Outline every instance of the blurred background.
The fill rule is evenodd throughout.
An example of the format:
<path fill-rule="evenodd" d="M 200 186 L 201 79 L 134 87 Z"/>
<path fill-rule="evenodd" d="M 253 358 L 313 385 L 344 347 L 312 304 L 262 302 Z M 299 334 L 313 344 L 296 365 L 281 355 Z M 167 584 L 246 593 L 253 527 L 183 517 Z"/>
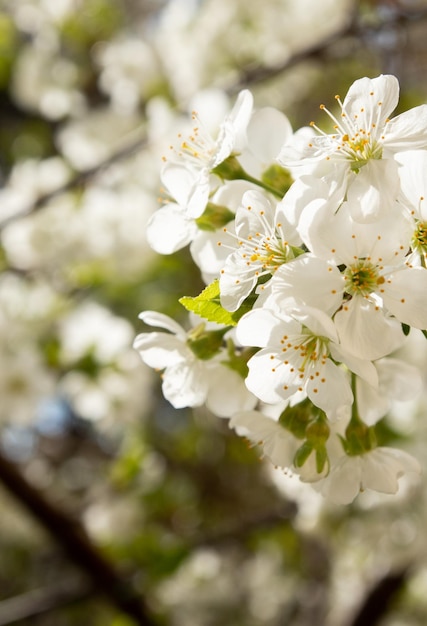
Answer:
<path fill-rule="evenodd" d="M 333 108 L 335 93 L 343 96 L 355 78 L 393 72 L 402 84 L 399 112 L 427 101 L 427 1 L 417 0 L 87 0 L 0 0 L 0 625 L 81 626 L 287 626 L 424 626 L 427 622 L 427 490 L 425 480 L 410 489 L 404 483 L 397 497 L 364 494 L 350 507 L 331 506 L 309 488 L 259 460 L 259 453 L 206 410 L 175 410 L 161 397 L 159 376 L 144 366 L 131 346 L 135 335 L 143 330 L 137 313 L 150 308 L 184 321 L 186 315 L 177 298 L 198 293 L 203 283 L 186 250 L 163 258 L 152 252 L 145 241 L 146 222 L 159 205 L 161 157 L 199 97 L 222 97 L 231 103 L 243 86 L 252 90 L 256 106 L 273 105 L 286 113 L 295 129 L 317 119 L 321 102 Z M 400 441 L 425 465 L 427 395 L 414 404 L 393 409 L 382 441 Z M 415 336 L 410 358 L 425 371 L 427 347 Z"/>

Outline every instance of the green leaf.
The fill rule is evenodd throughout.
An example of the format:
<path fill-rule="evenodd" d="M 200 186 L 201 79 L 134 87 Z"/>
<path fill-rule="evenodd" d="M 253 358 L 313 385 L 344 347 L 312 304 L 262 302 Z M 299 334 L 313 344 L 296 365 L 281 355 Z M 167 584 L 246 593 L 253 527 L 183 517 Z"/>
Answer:
<path fill-rule="evenodd" d="M 252 301 L 250 296 L 236 312 L 230 312 L 223 308 L 220 303 L 220 292 L 218 278 L 211 283 L 196 297 L 183 296 L 179 301 L 188 311 L 193 312 L 197 314 L 208 321 L 229 326 L 235 326 L 242 315 L 252 309 Z"/>

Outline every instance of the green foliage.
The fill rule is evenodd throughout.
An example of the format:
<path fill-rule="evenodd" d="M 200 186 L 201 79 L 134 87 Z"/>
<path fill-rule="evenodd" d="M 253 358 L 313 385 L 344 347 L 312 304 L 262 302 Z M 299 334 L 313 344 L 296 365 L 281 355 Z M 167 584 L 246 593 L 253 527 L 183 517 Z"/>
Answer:
<path fill-rule="evenodd" d="M 0 13 L 0 89 L 6 86 L 8 82 L 18 47 L 18 40 L 15 26 L 12 20 L 6 15 Z"/>
<path fill-rule="evenodd" d="M 85 48 L 100 40 L 104 39 L 108 40 L 118 29 L 123 22 L 124 16 L 119 2 L 108 0 L 86 0 L 81 9 L 83 10 L 74 12 L 62 23 L 62 34 L 66 43 L 79 48 Z"/>
<path fill-rule="evenodd" d="M 182 297 L 179 301 L 187 310 L 197 314 L 205 319 L 209 321 L 228 326 L 235 326 L 241 317 L 252 308 L 248 299 L 236 312 L 230 312 L 223 308 L 220 303 L 220 296 L 219 281 L 216 279 L 209 285 L 196 297 Z"/>

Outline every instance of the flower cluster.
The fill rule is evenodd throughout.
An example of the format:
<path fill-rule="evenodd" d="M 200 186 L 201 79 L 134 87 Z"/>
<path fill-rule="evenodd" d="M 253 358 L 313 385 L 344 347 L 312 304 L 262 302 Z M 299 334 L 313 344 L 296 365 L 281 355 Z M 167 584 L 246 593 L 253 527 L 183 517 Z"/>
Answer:
<path fill-rule="evenodd" d="M 142 321 L 167 331 L 141 333 L 134 344 L 146 364 L 163 372 L 163 393 L 175 408 L 205 404 L 218 416 L 230 418 L 230 426 L 261 448 L 274 465 L 295 473 L 336 503 L 350 503 L 364 488 L 395 494 L 401 475 L 420 471 L 418 462 L 405 451 L 378 444 L 378 423 L 386 417 L 394 400 L 411 400 L 422 390 L 420 371 L 396 355 L 411 333 L 427 330 L 427 104 L 390 118 L 398 102 L 399 84 L 393 75 L 356 80 L 343 101 L 336 95 L 338 114 L 321 107 L 334 124 L 330 135 L 314 124 L 293 132 L 286 115 L 270 107 L 255 110 L 251 93 L 244 89 L 214 137 L 200 114 L 193 113 L 193 128 L 164 156 L 161 177 L 168 200 L 151 218 L 146 233 L 152 248 L 165 255 L 187 246 L 207 285 L 200 295 L 179 300 L 192 314 L 193 326 L 188 332 L 166 316 L 148 311 L 141 314 Z"/>

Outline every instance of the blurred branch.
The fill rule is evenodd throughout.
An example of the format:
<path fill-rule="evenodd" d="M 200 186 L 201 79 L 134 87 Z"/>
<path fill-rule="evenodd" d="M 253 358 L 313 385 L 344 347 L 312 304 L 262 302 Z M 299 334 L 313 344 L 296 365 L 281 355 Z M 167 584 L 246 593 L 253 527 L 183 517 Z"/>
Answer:
<path fill-rule="evenodd" d="M 131 156 L 143 148 L 147 145 L 147 141 L 146 137 L 142 137 L 127 145 L 115 151 L 108 157 L 96 165 L 75 175 L 69 181 L 50 192 L 39 196 L 35 202 L 27 207 L 9 216 L 0 222 L 0 231 L 10 223 L 37 212 L 56 197 L 74 188 L 82 185 L 115 163 Z"/>
<path fill-rule="evenodd" d="M 378 23 L 367 25 L 359 22 L 359 2 L 355 1 L 353 8 L 349 13 L 349 18 L 342 28 L 326 39 L 297 53 L 276 65 L 267 67 L 263 66 L 250 67 L 243 71 L 238 81 L 232 85 L 225 88 L 228 93 L 234 94 L 244 87 L 273 78 L 301 62 L 311 59 L 324 59 L 332 47 L 344 39 L 350 37 L 358 38 L 362 40 L 391 26 L 403 26 L 407 23 L 416 19 L 418 21 L 427 19 L 427 9 L 418 9 L 411 11 L 398 7 L 386 18 L 382 18 Z M 0 221 L 0 231 L 12 222 L 37 212 L 55 197 L 85 183 L 116 162 L 131 156 L 147 145 L 147 138 L 140 138 L 127 146 L 118 149 L 102 162 L 95 166 L 79 173 L 72 178 L 65 184 L 50 192 L 42 195 L 32 204 Z"/>
<path fill-rule="evenodd" d="M 366 596 L 361 605 L 352 619 L 347 626 L 374 626 L 380 623 L 380 621 L 386 614 L 392 601 L 401 590 L 406 582 L 408 575 L 408 568 L 404 568 L 393 572 L 391 572 L 379 580 Z"/>
<path fill-rule="evenodd" d="M 264 531 L 285 523 L 291 523 L 294 519 L 298 511 L 297 503 L 290 501 L 286 501 L 281 508 L 276 511 L 266 513 L 253 518 L 244 520 L 234 526 L 217 531 L 213 533 L 197 536 L 189 542 L 192 549 L 204 546 L 214 547 L 229 543 L 234 543 L 238 540 L 246 539 L 252 532 Z"/>
<path fill-rule="evenodd" d="M 114 567 L 99 551 L 92 543 L 78 521 L 72 519 L 63 511 L 45 498 L 43 494 L 26 481 L 16 467 L 0 454 L 0 480 L 10 493 L 24 505 L 37 519 L 50 534 L 56 542 L 60 544 L 70 560 L 82 570 L 91 579 L 94 589 L 101 594 L 120 611 L 128 615 L 140 626 L 155 626 L 156 622 L 151 616 L 142 597 L 134 591 L 128 582 L 116 571 Z"/>
<path fill-rule="evenodd" d="M 418 21 L 427 19 L 427 9 L 410 11 L 402 8 L 396 8 L 387 18 L 383 18 L 377 23 L 367 25 L 360 22 L 358 7 L 358 2 L 356 2 L 345 25 L 335 33 L 326 39 L 301 51 L 280 63 L 268 67 L 258 66 L 246 69 L 241 75 L 240 79 L 228 89 L 228 93 L 236 93 L 241 89 L 250 85 L 274 78 L 294 66 L 311 59 L 324 60 L 334 45 L 349 37 L 353 37 L 362 41 L 379 33 L 384 29 L 394 26 L 404 26 L 415 19 Z"/>
<path fill-rule="evenodd" d="M 6 600 L 0 601 L 0 626 L 4 626 L 67 606 L 74 603 L 85 600 L 91 596 L 94 592 L 93 585 L 83 581 L 70 581 L 68 580 L 57 585 L 32 591 Z"/>

